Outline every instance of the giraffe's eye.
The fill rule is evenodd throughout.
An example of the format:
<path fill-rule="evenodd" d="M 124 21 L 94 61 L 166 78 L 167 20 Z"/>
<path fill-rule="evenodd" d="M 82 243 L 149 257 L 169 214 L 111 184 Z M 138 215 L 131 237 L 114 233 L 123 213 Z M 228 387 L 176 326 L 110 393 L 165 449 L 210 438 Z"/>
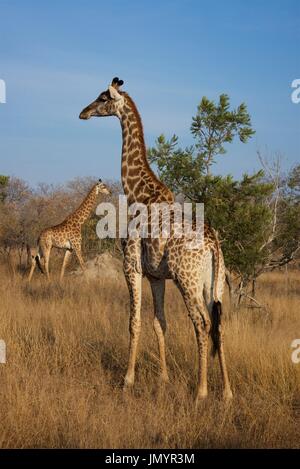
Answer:
<path fill-rule="evenodd" d="M 104 95 L 100 95 L 97 100 L 97 101 L 102 102 L 106 102 L 107 101 L 107 97 Z"/>

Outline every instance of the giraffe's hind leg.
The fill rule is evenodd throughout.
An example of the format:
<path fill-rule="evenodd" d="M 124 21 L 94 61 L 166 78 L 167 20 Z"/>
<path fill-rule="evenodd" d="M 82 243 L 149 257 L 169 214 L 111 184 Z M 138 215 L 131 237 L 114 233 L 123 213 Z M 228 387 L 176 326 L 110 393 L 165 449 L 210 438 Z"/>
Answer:
<path fill-rule="evenodd" d="M 60 281 L 62 281 L 65 271 L 65 269 L 69 260 L 71 255 L 71 252 L 68 248 L 65 253 L 61 270 L 60 277 Z"/>
<path fill-rule="evenodd" d="M 47 278 L 47 280 L 50 280 L 49 268 L 49 264 L 51 251 L 51 245 L 48 245 L 44 247 L 43 246 L 42 251 L 44 259 L 44 265 Z"/>
<path fill-rule="evenodd" d="M 152 292 L 154 307 L 154 329 L 157 337 L 159 349 L 160 358 L 160 362 L 161 376 L 163 382 L 168 382 L 169 380 L 166 361 L 165 346 L 165 341 L 166 323 L 164 309 L 165 280 L 166 279 L 159 279 L 149 278 L 150 283 Z"/>
<path fill-rule="evenodd" d="M 208 345 L 211 328 L 211 322 L 208 310 L 205 303 L 203 295 L 203 289 L 192 286 L 188 280 L 177 283 L 182 294 L 190 317 L 193 323 L 197 342 L 199 362 L 198 377 L 198 386 L 196 400 L 196 404 L 201 400 L 207 397 L 208 392 L 207 385 L 207 371 L 208 349 Z"/>
<path fill-rule="evenodd" d="M 30 272 L 28 278 L 28 282 L 32 282 L 31 281 L 36 265 L 36 260 L 34 256 L 31 256 L 31 267 Z"/>

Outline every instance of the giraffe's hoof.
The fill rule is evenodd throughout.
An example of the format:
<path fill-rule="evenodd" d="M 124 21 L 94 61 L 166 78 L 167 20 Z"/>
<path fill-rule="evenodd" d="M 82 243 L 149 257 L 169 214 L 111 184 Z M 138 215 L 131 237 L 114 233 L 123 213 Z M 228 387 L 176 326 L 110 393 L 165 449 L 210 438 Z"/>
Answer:
<path fill-rule="evenodd" d="M 198 409 L 200 407 L 201 403 L 205 402 L 205 400 L 206 400 L 208 396 L 207 391 L 206 393 L 202 393 L 198 394 L 196 398 L 195 405 L 196 409 Z"/>
<path fill-rule="evenodd" d="M 222 397 L 224 402 L 227 403 L 231 402 L 233 398 L 233 394 L 231 390 L 232 389 L 229 389 L 223 392 L 223 396 Z"/>
<path fill-rule="evenodd" d="M 161 373 L 159 376 L 159 380 L 160 384 L 165 385 L 169 384 L 170 382 L 170 380 L 168 374 L 164 373 Z"/>
<path fill-rule="evenodd" d="M 134 379 L 132 377 L 128 377 L 126 376 L 124 381 L 123 390 L 125 391 L 133 388 L 134 384 Z"/>

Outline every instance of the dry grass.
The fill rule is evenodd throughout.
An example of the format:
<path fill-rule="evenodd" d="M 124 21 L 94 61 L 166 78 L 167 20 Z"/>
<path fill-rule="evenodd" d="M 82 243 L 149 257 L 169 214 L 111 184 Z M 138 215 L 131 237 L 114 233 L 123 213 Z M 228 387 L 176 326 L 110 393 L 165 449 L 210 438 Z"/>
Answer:
<path fill-rule="evenodd" d="M 268 305 L 270 314 L 255 310 L 243 310 L 226 318 L 226 345 L 230 375 L 235 395 L 233 403 L 226 408 L 220 399 L 220 376 L 217 360 L 210 359 L 209 379 L 210 397 L 196 412 L 193 403 L 196 380 L 196 349 L 193 331 L 178 293 L 172 285 L 168 285 L 166 302 L 168 323 L 167 345 L 168 349 L 168 361 L 172 383 L 164 389 L 158 386 L 158 361 L 155 337 L 152 328 L 152 309 L 149 289 L 145 282 L 143 309 L 143 326 L 135 391 L 129 395 L 122 395 L 121 384 L 126 368 L 128 345 L 128 293 L 124 282 L 91 281 L 87 284 L 79 279 L 67 279 L 62 288 L 54 280 L 48 285 L 43 278 L 36 277 L 30 287 L 20 277 L 10 278 L 2 266 L 0 290 L 0 338 L 7 342 L 7 365 L 0 365 L 0 447 L 127 448 L 296 447 L 300 447 L 300 367 L 291 363 L 291 341 L 300 336 L 299 295 L 299 273 L 290 273 L 288 279 L 281 273 L 266 276 L 260 281 L 258 297 Z"/>

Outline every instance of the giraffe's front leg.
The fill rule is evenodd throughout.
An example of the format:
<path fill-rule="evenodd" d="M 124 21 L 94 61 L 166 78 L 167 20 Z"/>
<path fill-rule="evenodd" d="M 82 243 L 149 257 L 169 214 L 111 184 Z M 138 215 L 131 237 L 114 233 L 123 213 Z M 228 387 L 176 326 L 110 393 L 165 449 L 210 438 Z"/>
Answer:
<path fill-rule="evenodd" d="M 129 291 L 130 297 L 130 311 L 129 330 L 130 334 L 129 357 L 128 366 L 126 374 L 124 383 L 124 387 L 133 386 L 134 382 L 135 374 L 135 367 L 137 355 L 137 350 L 139 339 L 141 327 L 141 291 L 142 277 L 141 273 L 137 273 L 134 269 L 125 271 L 125 275 Z"/>
<path fill-rule="evenodd" d="M 84 260 L 82 256 L 81 247 L 81 236 L 79 237 L 71 239 L 71 246 L 75 254 L 76 255 L 81 268 L 84 276 L 86 279 L 86 272 Z"/>

